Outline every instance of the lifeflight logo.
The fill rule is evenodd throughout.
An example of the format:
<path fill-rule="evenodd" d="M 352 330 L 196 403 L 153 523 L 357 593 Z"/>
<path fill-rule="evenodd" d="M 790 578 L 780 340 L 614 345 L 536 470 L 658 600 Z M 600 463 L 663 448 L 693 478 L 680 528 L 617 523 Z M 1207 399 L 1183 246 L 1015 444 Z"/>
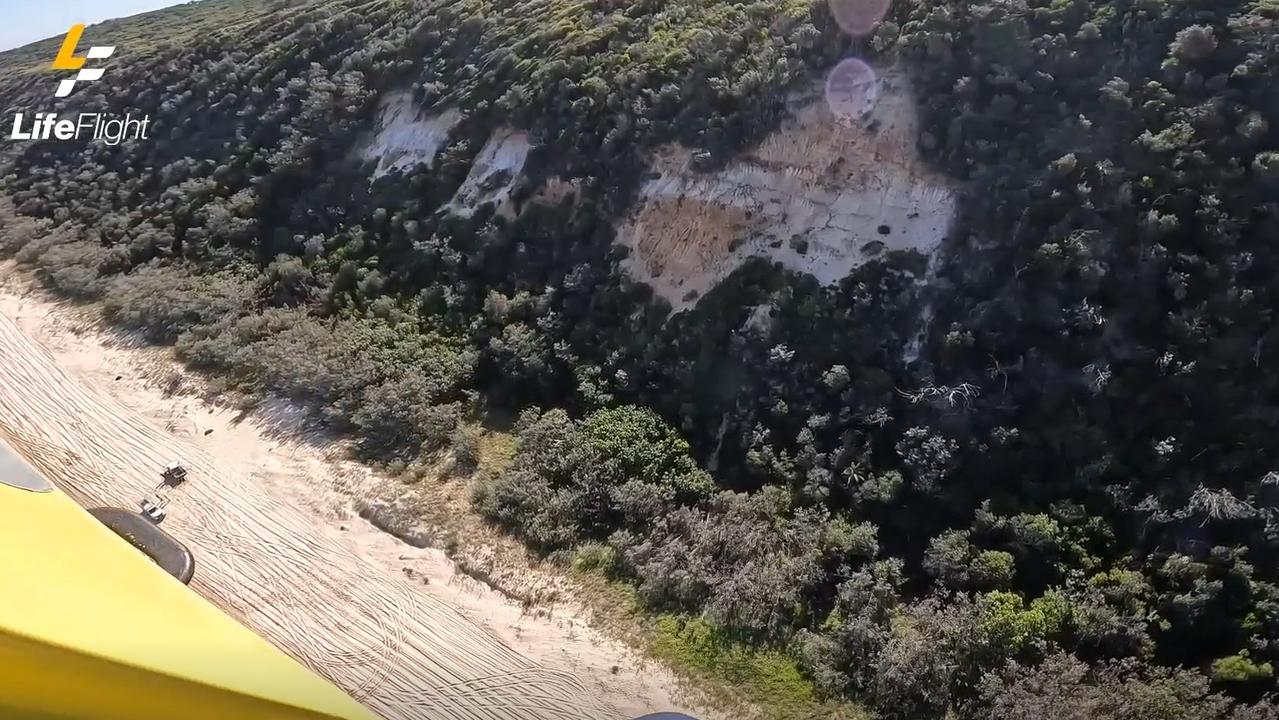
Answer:
<path fill-rule="evenodd" d="M 115 46 L 90 46 L 86 57 L 79 57 L 75 55 L 76 48 L 85 28 L 84 24 L 77 24 L 70 29 L 52 65 L 54 70 L 78 70 L 76 77 L 61 80 L 54 97 L 69 97 L 78 82 L 96 81 L 102 78 L 104 70 L 100 68 L 83 68 L 88 59 L 106 59 L 115 52 Z"/>
<path fill-rule="evenodd" d="M 60 119 L 54 112 L 36 112 L 29 122 L 23 112 L 15 114 L 9 140 L 54 140 L 58 141 L 101 140 L 111 147 L 127 140 L 148 139 L 149 116 L 135 118 L 130 114 L 122 116 L 88 112 L 79 113 L 75 119 Z M 76 71 L 75 76 L 61 80 L 54 94 L 58 98 L 70 97 L 78 84 L 101 80 L 105 69 L 85 67 L 89 60 L 103 60 L 115 54 L 115 46 L 91 46 L 84 57 L 78 56 L 76 50 L 85 28 L 84 24 L 77 24 L 69 30 L 52 64 L 52 69 L 60 71 Z"/>

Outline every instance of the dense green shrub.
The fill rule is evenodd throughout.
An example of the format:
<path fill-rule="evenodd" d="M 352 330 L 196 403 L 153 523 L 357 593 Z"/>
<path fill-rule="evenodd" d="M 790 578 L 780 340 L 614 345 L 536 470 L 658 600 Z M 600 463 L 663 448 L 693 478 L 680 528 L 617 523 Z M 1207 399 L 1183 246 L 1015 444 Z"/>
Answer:
<path fill-rule="evenodd" d="M 1001 673 L 988 676 L 982 687 L 982 697 L 989 717 L 995 720 L 1026 720 L 1049 717 L 1071 720 L 1206 720 L 1248 717 L 1249 709 L 1241 708 L 1232 714 L 1231 703 L 1225 697 L 1211 692 L 1204 676 L 1185 671 L 1143 670 L 1132 663 L 1103 666 L 1094 670 L 1068 655 L 1054 654 L 1036 667 L 1025 667 L 1011 662 Z"/>

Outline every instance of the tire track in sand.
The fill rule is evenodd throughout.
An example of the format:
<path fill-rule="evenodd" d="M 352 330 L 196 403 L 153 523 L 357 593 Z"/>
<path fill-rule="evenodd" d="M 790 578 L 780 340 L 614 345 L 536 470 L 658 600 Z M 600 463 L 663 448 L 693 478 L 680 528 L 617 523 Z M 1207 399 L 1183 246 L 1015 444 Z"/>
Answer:
<path fill-rule="evenodd" d="M 418 592 L 407 581 L 372 566 L 339 541 L 319 531 L 311 518 L 268 494 L 240 474 L 223 471 L 218 460 L 191 443 L 173 437 L 107 397 L 91 391 L 63 372 L 45 349 L 24 334 L 12 318 L 0 314 L 0 436 L 80 504 L 131 507 L 156 484 L 158 468 L 177 455 L 190 467 L 192 480 L 183 487 L 181 521 L 165 527 L 193 549 L 198 567 L 192 588 L 389 720 L 604 720 L 622 715 L 570 673 L 537 665 L 435 597 Z"/>

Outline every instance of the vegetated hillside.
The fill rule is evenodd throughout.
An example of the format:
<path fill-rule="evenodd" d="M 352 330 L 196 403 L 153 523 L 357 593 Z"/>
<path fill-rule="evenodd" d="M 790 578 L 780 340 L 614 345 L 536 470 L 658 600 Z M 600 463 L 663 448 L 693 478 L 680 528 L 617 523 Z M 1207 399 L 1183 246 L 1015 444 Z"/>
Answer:
<path fill-rule="evenodd" d="M 634 586 L 653 609 L 691 620 L 674 634 L 702 645 L 745 641 L 790 652 L 817 693 L 855 698 L 884 717 L 1272 718 L 1279 636 L 1279 401 L 1276 246 L 1279 229 L 1279 6 L 1272 1 L 899 1 L 869 38 L 842 36 L 825 3 L 318 0 L 314 2 L 203 3 L 90 29 L 91 42 L 121 45 L 105 78 L 72 96 L 67 105 L 152 113 L 155 139 L 114 148 L 65 144 L 10 145 L 3 190 L 16 208 L 3 242 L 64 294 L 102 300 L 108 318 L 243 386 L 312 402 L 332 426 L 353 432 L 370 458 L 408 462 L 447 449 L 473 454 L 472 421 L 518 412 L 519 453 L 509 468 L 476 491 L 477 506 L 545 552 L 564 551 Z M 720 170 L 782 124 L 789 92 L 818 81 L 836 60 L 852 54 L 906 69 L 920 104 L 918 151 L 962 192 L 945 254 L 889 253 L 830 286 L 759 259 L 749 260 L 681 313 L 627 275 L 613 232 L 641 190 L 650 153 L 670 142 L 691 148 L 696 172 Z M 409 91 L 423 118 L 453 113 L 437 153 L 387 172 L 366 150 L 384 99 Z M 47 109 L 55 79 L 29 70 L 54 42 L 1 55 L 0 107 Z M 529 156 L 503 166 L 489 138 L 527 131 Z M 478 158 L 490 169 L 462 194 L 482 201 L 472 208 L 454 201 Z M 541 193 L 549 179 L 573 191 Z"/>

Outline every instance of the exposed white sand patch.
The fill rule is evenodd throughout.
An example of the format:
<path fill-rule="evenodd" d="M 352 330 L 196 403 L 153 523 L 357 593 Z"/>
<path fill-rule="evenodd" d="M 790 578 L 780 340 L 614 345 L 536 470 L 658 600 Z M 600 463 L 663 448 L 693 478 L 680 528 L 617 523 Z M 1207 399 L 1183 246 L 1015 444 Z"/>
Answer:
<path fill-rule="evenodd" d="M 636 209 L 621 223 L 616 240 L 632 250 L 624 265 L 632 277 L 648 284 L 678 311 L 687 308 L 751 256 L 764 256 L 796 271 L 811 274 L 824 284 L 835 284 L 858 266 L 890 250 L 912 249 L 931 254 L 948 233 L 956 199 L 945 178 L 923 166 L 916 152 L 917 122 L 914 102 L 904 74 L 891 71 L 882 76 L 877 103 L 860 124 L 839 123 L 825 102 L 820 84 L 791 98 L 792 117 L 756 148 L 717 172 L 702 175 L 691 170 L 692 150 L 670 145 L 656 152 L 651 168 L 658 175 L 643 186 Z"/>
<path fill-rule="evenodd" d="M 468 215 L 484 203 L 492 202 L 497 212 L 508 217 L 514 216 L 510 194 L 515 182 L 522 172 L 531 147 L 528 134 L 524 131 L 507 128 L 500 128 L 492 134 L 474 161 L 466 179 L 456 193 L 451 206 L 454 212 L 463 215 Z"/>
<path fill-rule="evenodd" d="M 382 100 L 377 129 L 360 153 L 365 160 L 377 160 L 378 164 L 373 174 L 373 180 L 393 171 L 411 168 L 420 163 L 430 166 L 435 156 L 447 141 L 449 134 L 461 119 L 461 112 L 451 108 L 440 113 L 429 115 L 423 113 L 409 90 L 387 92 Z"/>

